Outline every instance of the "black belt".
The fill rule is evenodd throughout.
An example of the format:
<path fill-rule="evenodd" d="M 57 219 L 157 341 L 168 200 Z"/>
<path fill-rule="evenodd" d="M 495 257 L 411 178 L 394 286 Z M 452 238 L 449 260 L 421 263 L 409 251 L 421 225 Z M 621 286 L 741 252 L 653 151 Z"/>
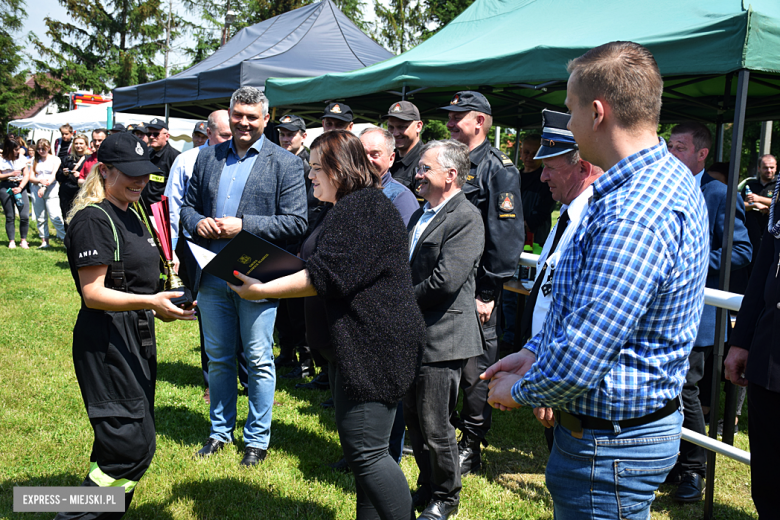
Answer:
<path fill-rule="evenodd" d="M 615 422 L 622 428 L 627 428 L 645 425 L 668 416 L 677 411 L 680 407 L 680 399 L 677 397 L 668 401 L 664 406 L 653 412 L 644 416 L 635 418 L 618 421 L 613 421 L 587 416 L 574 415 L 564 411 L 554 411 L 555 420 L 562 426 L 570 430 L 575 437 L 581 438 L 583 429 L 608 430 L 613 430 Z"/>

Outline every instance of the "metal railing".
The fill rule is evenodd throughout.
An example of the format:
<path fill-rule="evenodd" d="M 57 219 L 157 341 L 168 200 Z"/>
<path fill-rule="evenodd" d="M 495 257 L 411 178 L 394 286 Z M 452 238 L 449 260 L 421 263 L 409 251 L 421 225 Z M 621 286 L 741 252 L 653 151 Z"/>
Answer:
<path fill-rule="evenodd" d="M 710 437 L 699 434 L 683 427 L 682 432 L 682 438 L 687 441 L 714 452 L 746 464 L 750 466 L 750 453 L 714 439 Z M 738 311 L 740 309 L 743 299 L 742 295 L 737 294 L 710 288 L 704 288 L 705 304 L 734 311 Z M 537 263 L 539 256 L 528 253 L 522 253 L 519 264 L 528 267 L 535 267 Z"/>

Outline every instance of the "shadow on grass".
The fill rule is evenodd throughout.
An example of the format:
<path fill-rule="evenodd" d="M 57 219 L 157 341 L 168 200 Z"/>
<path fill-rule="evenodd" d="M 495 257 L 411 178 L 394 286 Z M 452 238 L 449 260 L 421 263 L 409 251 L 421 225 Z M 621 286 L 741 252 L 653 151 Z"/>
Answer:
<path fill-rule="evenodd" d="M 180 361 L 171 362 L 165 361 L 159 361 L 157 367 L 157 380 L 167 382 L 176 385 L 203 386 L 203 374 L 200 366 L 195 366 L 191 364 Z"/>
<path fill-rule="evenodd" d="M 171 498 L 164 502 L 142 504 L 130 510 L 125 519 L 166 519 L 173 518 L 166 508 L 170 504 L 190 504 L 194 517 L 202 520 L 217 519 L 280 518 L 298 518 L 332 520 L 336 517 L 335 511 L 321 505 L 305 500 L 283 497 L 273 491 L 263 489 L 256 485 L 236 478 L 222 478 L 208 481 L 181 482 L 173 486 Z"/>
<path fill-rule="evenodd" d="M 53 264 L 55 268 L 56 267 L 65 270 L 69 270 L 70 267 L 68 262 L 66 261 L 58 261 Z M 65 248 L 63 246 L 63 252 Z"/>
<path fill-rule="evenodd" d="M 652 511 L 665 511 L 670 519 L 675 520 L 683 520 L 703 518 L 704 512 L 704 501 L 688 504 L 681 504 L 673 500 L 673 496 L 677 488 L 672 485 L 662 484 L 651 507 Z M 713 507 L 713 518 L 735 520 L 755 520 L 757 516 L 741 509 L 718 501 L 716 489 L 716 497 Z"/>
<path fill-rule="evenodd" d="M 155 422 L 157 434 L 185 444 L 190 444 L 197 447 L 196 451 L 206 442 L 210 431 L 210 421 L 207 413 L 200 413 L 183 406 L 155 406 Z"/>

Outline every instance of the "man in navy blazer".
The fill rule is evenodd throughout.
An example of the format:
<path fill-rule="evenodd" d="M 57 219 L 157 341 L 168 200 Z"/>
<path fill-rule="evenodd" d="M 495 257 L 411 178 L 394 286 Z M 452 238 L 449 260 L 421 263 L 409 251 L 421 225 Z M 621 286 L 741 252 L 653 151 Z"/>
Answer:
<path fill-rule="evenodd" d="M 307 206 L 302 161 L 264 138 L 263 132 L 268 119 L 268 100 L 255 87 L 242 87 L 232 94 L 229 111 L 232 139 L 216 146 L 205 148 L 199 153 L 181 211 L 181 225 L 198 245 L 217 253 L 243 229 L 279 245 L 295 240 L 304 233 L 307 225 Z M 277 302 L 243 300 L 221 280 L 198 270 L 194 284 L 202 314 L 204 337 L 209 369 L 211 431 L 209 439 L 197 455 L 206 457 L 220 450 L 233 439 L 236 416 L 236 346 L 240 338 L 247 359 L 249 408 L 244 434 L 245 452 L 241 465 L 253 466 L 264 459 L 269 444 L 273 399 L 276 377 L 272 356 L 273 334 Z"/>
<path fill-rule="evenodd" d="M 669 142 L 669 151 L 689 168 L 699 181 L 708 211 L 710 238 L 709 266 L 706 287 L 718 289 L 721 264 L 722 244 L 727 204 L 727 186 L 708 175 L 703 169 L 712 141 L 710 132 L 706 126 L 697 122 L 685 122 L 674 127 Z M 705 305 L 694 346 L 689 356 L 689 371 L 681 394 L 684 407 L 684 427 L 706 436 L 704 418 L 699 400 L 697 383 L 702 379 L 706 358 L 711 355 L 715 339 L 716 307 Z M 706 469 L 706 449 L 682 440 L 676 469 L 671 472 L 669 481 L 680 484 L 673 498 L 679 502 L 695 502 L 702 499 L 703 481 Z M 744 206 L 740 198 L 737 205 L 733 234 L 732 271 L 750 265 L 752 248 L 746 228 Z M 709 380 L 702 383 L 709 385 Z"/>

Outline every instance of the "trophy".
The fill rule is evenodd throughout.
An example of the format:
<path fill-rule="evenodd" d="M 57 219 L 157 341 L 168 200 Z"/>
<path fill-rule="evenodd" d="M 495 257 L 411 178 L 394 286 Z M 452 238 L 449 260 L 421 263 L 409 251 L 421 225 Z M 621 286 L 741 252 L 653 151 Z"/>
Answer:
<path fill-rule="evenodd" d="M 191 292 L 183 283 L 179 276 L 174 272 L 173 259 L 173 251 L 171 238 L 169 205 L 167 197 L 162 196 L 161 201 L 154 203 L 150 206 L 158 246 L 166 268 L 167 274 L 165 281 L 165 291 L 176 291 L 185 293 L 182 296 L 170 299 L 172 303 L 177 306 L 184 309 L 189 309 L 193 303 L 193 298 Z"/>

